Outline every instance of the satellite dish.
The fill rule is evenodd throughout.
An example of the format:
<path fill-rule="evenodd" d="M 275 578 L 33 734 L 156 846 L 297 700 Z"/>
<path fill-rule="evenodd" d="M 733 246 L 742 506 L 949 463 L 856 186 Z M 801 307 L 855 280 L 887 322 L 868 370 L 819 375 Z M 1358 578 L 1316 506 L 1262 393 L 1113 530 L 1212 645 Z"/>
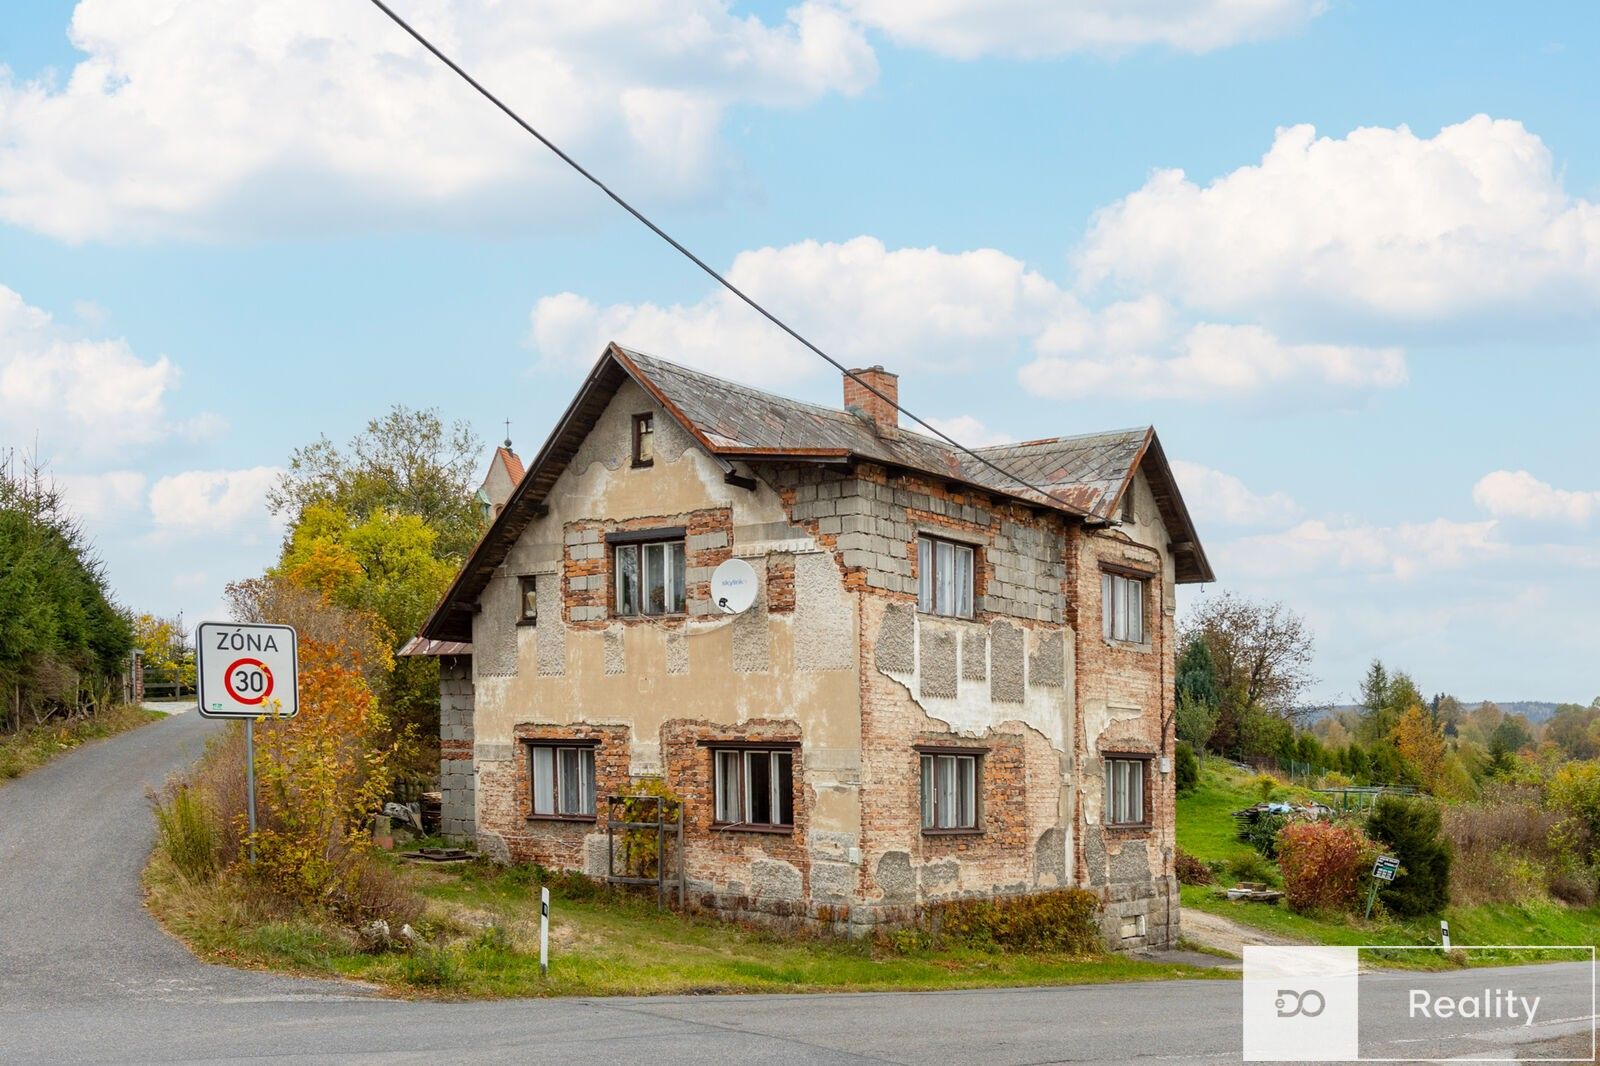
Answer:
<path fill-rule="evenodd" d="M 744 559 L 730 558 L 719 565 L 713 573 L 710 584 L 713 603 L 725 614 L 738 614 L 744 612 L 754 603 L 759 589 L 756 572 Z"/>

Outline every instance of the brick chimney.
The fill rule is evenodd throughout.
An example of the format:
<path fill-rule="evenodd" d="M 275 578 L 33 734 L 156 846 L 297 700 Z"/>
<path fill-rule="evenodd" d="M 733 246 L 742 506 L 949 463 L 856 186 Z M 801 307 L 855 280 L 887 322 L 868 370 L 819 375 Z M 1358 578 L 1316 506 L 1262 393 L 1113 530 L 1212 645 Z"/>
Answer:
<path fill-rule="evenodd" d="M 850 374 L 856 375 L 888 400 L 881 399 L 850 376 L 843 377 L 844 408 L 858 412 L 873 423 L 880 435 L 892 434 L 898 427 L 898 375 L 888 372 L 880 364 L 871 367 L 850 370 Z"/>

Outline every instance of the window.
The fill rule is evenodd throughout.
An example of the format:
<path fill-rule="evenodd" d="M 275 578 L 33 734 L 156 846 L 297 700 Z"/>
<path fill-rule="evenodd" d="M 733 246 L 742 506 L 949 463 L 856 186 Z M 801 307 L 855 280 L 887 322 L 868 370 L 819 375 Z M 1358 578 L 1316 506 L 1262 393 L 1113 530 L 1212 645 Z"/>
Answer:
<path fill-rule="evenodd" d="M 1144 805 L 1145 789 L 1145 760 L 1132 758 L 1107 758 L 1105 762 L 1105 823 L 1112 825 L 1145 825 Z"/>
<path fill-rule="evenodd" d="M 653 413 L 636 414 L 633 419 L 632 452 L 632 466 L 643 467 L 653 465 Z"/>
<path fill-rule="evenodd" d="M 1102 611 L 1103 637 L 1108 640 L 1142 643 L 1144 639 L 1144 602 L 1145 579 L 1111 572 L 1102 571 Z"/>
<path fill-rule="evenodd" d="M 590 818 L 595 817 L 594 747 L 551 744 L 528 744 L 531 785 L 531 812 L 536 817 L 557 817 Z"/>
<path fill-rule="evenodd" d="M 924 830 L 975 830 L 977 826 L 977 756 L 923 753 L 921 757 L 922 826 Z"/>
<path fill-rule="evenodd" d="M 537 594 L 534 576 L 521 576 L 519 580 L 519 622 L 523 624 L 535 624 L 537 620 Z"/>
<path fill-rule="evenodd" d="M 715 822 L 724 825 L 743 825 L 766 828 L 791 828 L 793 824 L 793 785 L 792 768 L 793 754 L 791 750 L 713 749 L 715 776 Z"/>
<path fill-rule="evenodd" d="M 974 551 L 972 547 L 937 538 L 923 536 L 918 538 L 918 574 L 919 608 L 922 612 L 948 616 L 971 617 L 973 613 Z"/>
<path fill-rule="evenodd" d="M 614 549 L 615 583 L 615 615 L 622 616 L 681 614 L 685 609 L 684 540 L 676 539 L 649 543 L 617 544 Z"/>

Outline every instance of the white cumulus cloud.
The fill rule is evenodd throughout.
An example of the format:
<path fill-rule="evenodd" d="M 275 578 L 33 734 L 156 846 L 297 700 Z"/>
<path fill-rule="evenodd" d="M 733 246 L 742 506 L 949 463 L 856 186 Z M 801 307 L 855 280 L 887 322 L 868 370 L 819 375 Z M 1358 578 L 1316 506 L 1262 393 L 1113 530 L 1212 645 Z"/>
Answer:
<path fill-rule="evenodd" d="M 143 508 L 147 478 L 142 472 L 128 470 L 115 470 L 103 472 L 54 474 L 51 478 L 63 494 L 69 509 L 84 519 L 97 523 L 131 516 Z"/>
<path fill-rule="evenodd" d="M 1401 349 L 1287 342 L 1261 326 L 1199 322 L 1167 340 L 1152 331 L 1147 349 L 1126 351 L 1106 338 L 1103 330 L 1087 331 L 1095 340 L 1074 341 L 1075 350 L 1057 351 L 1053 345 L 1019 371 L 1021 383 L 1034 395 L 1070 400 L 1099 395 L 1117 395 L 1148 399 L 1245 399 L 1294 395 L 1299 403 L 1309 396 L 1321 404 L 1343 405 L 1373 391 L 1401 386 L 1409 376 Z"/>
<path fill-rule="evenodd" d="M 166 399 L 178 381 L 179 369 L 164 356 L 148 362 L 135 355 L 125 340 L 88 340 L 56 323 L 48 313 L 26 303 L 18 293 L 0 284 L 0 428 L 10 439 L 37 447 L 42 456 L 116 454 L 131 446 L 153 443 L 177 429 L 168 413 Z"/>
<path fill-rule="evenodd" d="M 959 415 L 946 418 L 928 418 L 929 423 L 964 447 L 980 448 L 1015 442 L 1015 436 L 1004 431 L 991 429 L 976 417 L 969 415 Z M 923 432 L 919 427 L 910 424 L 907 428 Z"/>
<path fill-rule="evenodd" d="M 1209 522 L 1242 526 L 1278 525 L 1294 520 L 1302 510 L 1293 498 L 1282 492 L 1260 493 L 1253 491 L 1238 477 L 1186 460 L 1172 460 L 1171 465 L 1189 510 L 1202 525 Z"/>
<path fill-rule="evenodd" d="M 1445 519 L 1385 526 L 1358 523 L 1336 524 L 1310 518 L 1283 531 L 1244 537 L 1216 547 L 1217 570 L 1242 579 L 1284 578 L 1340 571 L 1409 580 L 1426 573 L 1470 567 L 1505 555 L 1510 549 L 1499 537 L 1496 521 L 1463 522 Z"/>
<path fill-rule="evenodd" d="M 877 238 L 862 236 L 840 243 L 806 242 L 739 253 L 727 273 L 728 279 L 849 366 L 883 363 L 891 370 L 917 368 L 958 369 L 1010 358 L 1077 306 L 1069 294 L 1017 259 L 991 248 L 949 254 L 936 248 L 887 249 Z M 601 306 L 569 291 L 539 300 L 532 313 L 530 339 L 546 364 L 583 366 L 593 361 L 610 340 L 755 384 L 776 385 L 820 372 L 822 362 L 733 296 L 719 289 L 694 305 L 620 304 Z"/>
<path fill-rule="evenodd" d="M 1165 294 L 1200 312 L 1250 316 L 1269 323 L 1278 312 L 1303 313 L 1308 308 L 1413 322 L 1510 310 L 1553 309 L 1587 314 L 1600 290 L 1600 204 L 1568 194 L 1547 145 L 1519 122 L 1479 115 L 1424 138 L 1405 128 L 1358 128 L 1342 138 L 1319 137 L 1308 124 L 1281 129 L 1259 164 L 1241 167 L 1201 187 L 1179 170 L 1159 170 L 1139 189 L 1098 213 L 1075 259 L 1086 283 L 1105 282 Z"/>
<path fill-rule="evenodd" d="M 0 67 L 0 219 L 70 240 L 174 235 L 206 238 L 385 225 L 503 225 L 568 216 L 578 204 L 599 203 L 591 189 L 369 4 L 293 0 L 78 0 L 70 25 L 71 42 L 85 54 L 62 84 L 15 80 Z M 874 53 L 848 15 L 822 3 L 803 2 L 775 24 L 732 13 L 724 0 L 647 0 L 625 4 L 573 4 L 547 0 L 406 0 L 396 8 L 533 124 L 603 173 L 627 176 L 628 191 L 672 200 L 705 196 L 723 170 L 718 132 L 723 112 L 731 105 L 796 106 L 831 91 L 857 93 L 877 77 Z"/>
<path fill-rule="evenodd" d="M 1300 28 L 1326 7 L 1320 0 L 1144 0 L 1138 3 L 1108 0 L 847 0 L 848 6 L 862 20 L 881 29 L 897 42 L 964 59 L 987 55 L 1038 57 L 1088 51 L 1117 53 L 1141 46 L 1156 45 L 1187 52 L 1203 52 L 1238 43 L 1280 36 Z"/>
<path fill-rule="evenodd" d="M 1499 470 L 1484 476 L 1473 486 L 1473 500 L 1495 517 L 1567 522 L 1576 524 L 1586 522 L 1600 510 L 1600 491 L 1570 490 L 1554 487 L 1524 470 L 1515 471 Z"/>
<path fill-rule="evenodd" d="M 149 492 L 149 506 L 157 531 L 178 534 L 197 534 L 264 531 L 275 524 L 266 507 L 266 493 L 282 472 L 276 466 L 259 466 L 250 468 L 229 470 L 195 470 L 162 477 L 153 484 Z"/>

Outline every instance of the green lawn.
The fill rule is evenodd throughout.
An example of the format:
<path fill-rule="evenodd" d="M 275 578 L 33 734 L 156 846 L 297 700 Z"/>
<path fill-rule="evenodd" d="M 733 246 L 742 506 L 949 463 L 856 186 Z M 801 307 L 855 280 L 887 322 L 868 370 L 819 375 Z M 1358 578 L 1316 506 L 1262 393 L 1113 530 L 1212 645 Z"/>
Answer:
<path fill-rule="evenodd" d="M 128 704 L 113 707 L 92 718 L 79 719 L 65 723 L 50 723 L 40 726 L 25 726 L 17 733 L 0 733 L 0 782 L 17 777 L 88 741 L 116 734 L 165 717 L 163 713 Z"/>
<path fill-rule="evenodd" d="M 731 992 L 790 992 L 919 990 L 1141 981 L 1230 975 L 1214 970 L 1140 960 L 1120 955 L 1077 957 L 960 948 L 899 950 L 889 943 L 815 935 L 786 934 L 705 918 L 658 911 L 653 901 L 591 886 L 571 877 L 553 879 L 550 976 L 539 976 L 537 949 L 537 886 L 528 867 L 503 870 L 479 864 L 453 868 L 417 868 L 403 871 L 431 902 L 425 930 L 430 946 L 406 952 L 363 953 L 348 932 L 298 918 L 271 918 L 226 883 L 200 890 L 181 886 L 158 856 L 147 873 L 152 910 L 205 958 L 228 963 L 315 975 L 337 975 L 373 982 L 399 994 L 459 998 Z"/>

